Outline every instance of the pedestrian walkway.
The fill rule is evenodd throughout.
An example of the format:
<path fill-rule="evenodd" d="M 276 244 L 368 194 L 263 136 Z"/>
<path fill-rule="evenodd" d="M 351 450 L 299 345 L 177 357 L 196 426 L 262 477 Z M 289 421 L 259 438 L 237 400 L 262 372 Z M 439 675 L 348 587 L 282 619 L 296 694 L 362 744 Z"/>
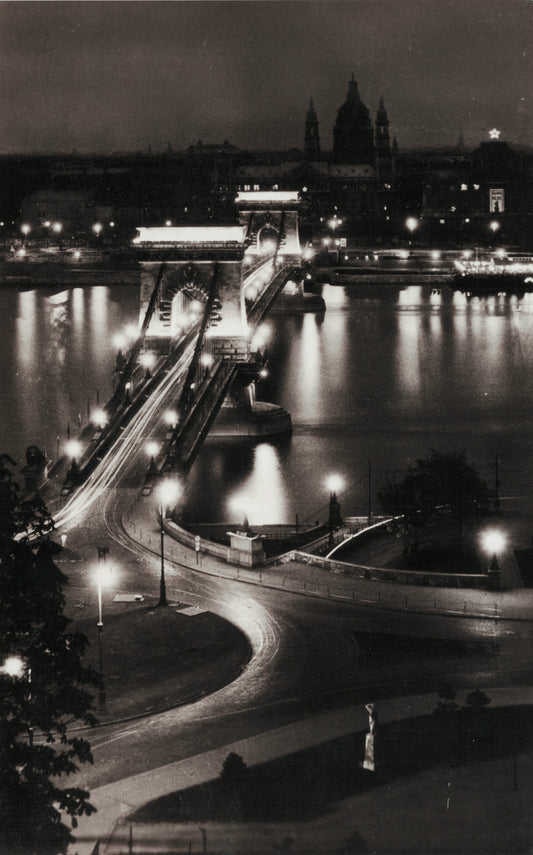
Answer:
<path fill-rule="evenodd" d="M 402 778 L 345 800 L 326 815 L 306 823 L 225 823 L 133 825 L 131 834 L 136 847 L 131 852 L 186 852 L 271 853 L 288 835 L 294 840 L 292 852 L 368 851 L 364 849 L 346 849 L 347 840 L 352 835 L 372 840 L 370 851 L 387 853 L 416 852 L 478 853 L 485 852 L 517 853 L 522 850 L 509 847 L 518 834 L 532 842 L 529 817 L 530 786 L 533 782 L 533 768 L 529 762 L 520 762 L 520 787 L 515 789 L 515 777 L 509 757 L 465 769 L 431 769 L 410 778 Z M 97 840 L 101 840 L 100 855 L 115 855 L 128 852 L 130 833 L 127 817 L 147 802 L 219 777 L 224 760 L 230 752 L 238 753 L 249 767 L 300 751 L 348 734 L 368 731 L 368 713 L 363 704 L 308 718 L 93 790 L 90 799 L 99 811 L 92 817 L 82 820 L 71 853 L 90 855 Z M 418 695 L 379 702 L 380 725 L 429 714 L 435 709 L 436 695 Z M 533 687 L 489 690 L 493 707 L 533 704 Z M 523 820 L 514 829 L 508 822 L 515 814 Z M 345 760 L 357 764 L 362 758 L 353 757 Z"/>
<path fill-rule="evenodd" d="M 167 557 L 178 564 L 204 573 L 308 596 L 341 601 L 377 608 L 469 618 L 475 617 L 514 620 L 533 620 L 533 589 L 512 587 L 516 566 L 511 550 L 530 540 L 530 533 L 533 529 L 532 518 L 509 517 L 504 520 L 508 538 L 508 549 L 499 558 L 504 589 L 494 591 L 463 588 L 446 588 L 369 580 L 323 567 L 327 562 L 310 558 L 304 560 L 299 552 L 295 559 L 255 568 L 237 567 L 204 552 L 196 552 L 179 541 L 179 530 L 171 521 L 166 523 L 167 534 L 176 539 L 166 547 Z M 138 501 L 122 519 L 129 537 L 157 553 L 156 516 L 153 499 L 149 497 Z"/>

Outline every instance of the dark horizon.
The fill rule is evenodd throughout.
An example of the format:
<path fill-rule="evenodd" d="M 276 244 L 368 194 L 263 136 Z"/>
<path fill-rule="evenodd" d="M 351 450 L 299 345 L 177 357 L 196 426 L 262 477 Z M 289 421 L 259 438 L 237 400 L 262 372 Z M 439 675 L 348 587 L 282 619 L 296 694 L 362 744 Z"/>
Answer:
<path fill-rule="evenodd" d="M 170 2 L 91 2 L 0 2 L 2 88 L 0 106 L 5 118 L 0 154 L 38 152 L 77 153 L 164 151 L 169 143 L 174 150 L 185 150 L 200 138 L 206 145 L 227 141 L 243 150 L 285 150 L 302 147 L 305 115 L 311 96 L 318 114 L 322 150 L 330 150 L 336 112 L 345 99 L 352 72 L 358 82 L 360 95 L 374 120 L 381 95 L 389 114 L 391 137 L 396 136 L 401 150 L 455 146 L 463 134 L 466 147 L 472 149 L 496 126 L 511 145 L 530 146 L 532 121 L 529 86 L 533 69 L 527 38 L 533 16 L 533 4 L 524 0 L 443 0 L 284 0 L 225 0 Z"/>

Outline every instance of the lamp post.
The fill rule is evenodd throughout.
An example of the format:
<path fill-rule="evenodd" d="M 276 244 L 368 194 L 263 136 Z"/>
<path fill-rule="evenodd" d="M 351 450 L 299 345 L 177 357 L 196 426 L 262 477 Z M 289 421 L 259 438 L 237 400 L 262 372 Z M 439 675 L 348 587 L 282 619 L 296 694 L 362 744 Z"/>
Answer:
<path fill-rule="evenodd" d="M 98 606 L 98 644 L 99 670 L 100 676 L 98 702 L 100 712 L 106 713 L 106 694 L 104 676 L 103 653 L 102 635 L 103 627 L 102 588 L 107 587 L 111 584 L 113 573 L 113 568 L 106 564 L 107 548 L 99 549 L 99 563 L 95 570 L 95 578 L 97 586 Z"/>
<path fill-rule="evenodd" d="M 498 556 L 502 553 L 506 545 L 506 539 L 504 534 L 498 529 L 486 530 L 482 535 L 482 543 L 485 550 L 491 557 L 488 569 L 488 586 L 490 590 L 497 590 L 501 588 L 501 571 L 498 560 Z"/>
<path fill-rule="evenodd" d="M 176 429 L 179 419 L 178 414 L 176 410 L 170 410 L 165 413 L 164 418 L 165 422 L 167 425 L 169 430 L 173 431 Z"/>
<path fill-rule="evenodd" d="M 335 248 L 336 260 L 338 263 L 338 254 L 340 242 L 341 241 L 335 240 L 335 230 L 340 224 L 342 226 L 343 220 L 336 215 L 335 215 L 328 221 L 328 225 L 331 230 L 332 236 L 332 241 Z"/>
<path fill-rule="evenodd" d="M 145 448 L 146 452 L 149 457 L 149 464 L 147 476 L 152 479 L 157 477 L 158 471 L 156 462 L 156 458 L 159 453 L 160 449 L 159 444 L 154 441 L 150 441 L 146 443 Z"/>
<path fill-rule="evenodd" d="M 497 220 L 492 220 L 489 224 L 489 228 L 492 233 L 492 236 L 491 245 L 494 246 L 496 235 L 500 228 L 500 222 Z"/>
<path fill-rule="evenodd" d="M 409 246 L 411 246 L 412 240 L 413 235 L 419 225 L 419 220 L 415 217 L 407 217 L 405 225 L 408 230 L 410 235 L 409 242 Z"/>
<path fill-rule="evenodd" d="M 31 711 L 32 691 L 32 672 L 28 662 L 18 655 L 10 655 L 5 660 L 3 665 L 0 670 L 9 676 L 14 679 L 22 679 L 26 673 L 27 677 L 28 689 L 29 717 L 28 730 L 29 746 L 33 747 L 33 727 Z"/>
<path fill-rule="evenodd" d="M 160 534 L 161 546 L 160 555 L 161 559 L 160 580 L 160 591 L 159 606 L 164 606 L 168 605 L 166 594 L 164 555 L 164 521 L 165 515 L 169 507 L 174 507 L 181 493 L 181 489 L 179 483 L 172 479 L 166 479 L 160 483 L 158 490 L 160 521 Z"/>
<path fill-rule="evenodd" d="M 142 366 L 145 370 L 145 379 L 147 380 L 151 379 L 151 369 L 154 367 L 156 360 L 154 353 L 150 352 L 146 352 L 140 355 L 139 361 Z"/>
<path fill-rule="evenodd" d="M 77 484 L 80 474 L 79 466 L 77 460 L 81 454 L 82 450 L 82 443 L 75 439 L 69 439 L 65 445 L 66 454 L 71 458 L 71 464 L 67 473 L 66 480 L 71 482 L 74 486 Z"/>
<path fill-rule="evenodd" d="M 58 238 L 59 250 L 63 249 L 62 248 L 62 244 L 60 235 L 61 235 L 63 227 L 61 222 L 54 222 L 52 228 L 54 232 L 57 236 Z"/>
<path fill-rule="evenodd" d="M 103 431 L 107 423 L 108 419 L 106 412 L 102 409 L 98 409 L 93 411 L 91 417 L 91 421 L 95 427 L 102 431 Z"/>
<path fill-rule="evenodd" d="M 340 505 L 337 496 L 337 492 L 343 488 L 344 484 L 343 478 L 337 474 L 331 474 L 326 480 L 326 485 L 329 490 L 329 514 L 328 518 L 329 532 L 329 546 L 333 545 L 333 534 L 334 528 L 342 523 L 342 519 L 340 515 Z"/>
<path fill-rule="evenodd" d="M 23 235 L 23 246 L 25 245 L 29 232 L 30 234 L 31 228 L 29 224 L 23 224 L 21 227 L 21 231 Z"/>

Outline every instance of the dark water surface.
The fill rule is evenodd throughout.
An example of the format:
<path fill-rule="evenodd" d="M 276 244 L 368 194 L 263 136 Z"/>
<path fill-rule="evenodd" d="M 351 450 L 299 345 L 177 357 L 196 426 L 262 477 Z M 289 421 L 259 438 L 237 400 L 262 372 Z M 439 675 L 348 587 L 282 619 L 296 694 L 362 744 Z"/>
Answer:
<path fill-rule="evenodd" d="M 345 480 L 339 494 L 344 514 L 366 513 L 368 505 L 368 462 L 372 461 L 372 501 L 383 480 L 432 450 L 465 449 L 489 483 L 493 483 L 495 454 L 499 454 L 503 495 L 533 495 L 533 456 L 531 445 L 533 406 L 533 295 L 470 298 L 443 286 L 440 293 L 429 285 L 324 286 L 325 314 L 273 314 L 268 320 L 271 377 L 258 388 L 258 398 L 281 404 L 292 413 L 293 435 L 256 443 L 209 438 L 187 482 L 187 518 L 198 521 L 240 520 L 240 507 L 246 507 L 250 522 L 269 523 L 324 518 L 328 499 L 327 475 L 338 472 Z M 56 294 L 50 289 L 20 292 L 0 288 L 0 378 L 2 394 L 0 449 L 21 459 L 28 444 L 46 445 L 50 457 L 65 440 L 68 422 L 73 430 L 87 421 L 87 410 L 110 397 L 115 353 L 113 338 L 126 324 L 138 321 L 139 294 L 132 286 L 78 288 Z"/>

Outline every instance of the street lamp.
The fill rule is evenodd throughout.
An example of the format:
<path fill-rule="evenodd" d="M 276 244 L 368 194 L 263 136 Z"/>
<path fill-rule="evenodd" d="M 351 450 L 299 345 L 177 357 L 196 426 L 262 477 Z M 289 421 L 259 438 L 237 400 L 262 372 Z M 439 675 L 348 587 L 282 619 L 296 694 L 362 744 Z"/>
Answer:
<path fill-rule="evenodd" d="M 338 252 L 340 241 L 335 239 L 335 230 L 337 226 L 342 225 L 343 220 L 336 215 L 335 215 L 328 221 L 328 225 L 331 230 L 332 234 L 332 238 L 333 244 L 336 248 L 336 257 L 338 262 Z"/>
<path fill-rule="evenodd" d="M 344 486 L 344 480 L 339 474 L 330 474 L 326 480 L 326 485 L 329 490 L 329 517 L 328 521 L 329 527 L 329 544 L 333 545 L 333 528 L 342 524 L 342 519 L 340 513 L 340 505 L 338 501 L 337 494 Z"/>
<path fill-rule="evenodd" d="M 29 224 L 22 224 L 21 229 L 22 234 L 23 232 L 23 244 L 24 244 L 27 238 L 27 237 L 31 230 L 31 228 Z"/>
<path fill-rule="evenodd" d="M 250 500 L 244 495 L 240 494 L 231 498 L 230 503 L 230 507 L 232 511 L 241 514 L 243 517 L 243 523 L 242 527 L 245 532 L 249 531 L 250 528 L 249 523 L 248 514 L 250 506 Z"/>
<path fill-rule="evenodd" d="M 119 351 L 126 347 L 127 343 L 127 337 L 125 333 L 118 332 L 114 335 L 112 340 L 115 348 Z"/>
<path fill-rule="evenodd" d="M 0 669 L 1 672 L 14 679 L 21 679 L 27 674 L 28 692 L 28 701 L 30 706 L 29 713 L 29 722 L 28 726 L 29 746 L 33 747 L 33 728 L 31 712 L 32 688 L 32 672 L 28 662 L 18 655 L 9 655 L 5 660 L 3 665 Z"/>
<path fill-rule="evenodd" d="M 489 229 L 491 230 L 492 234 L 492 244 L 493 246 L 495 240 L 496 234 L 499 231 L 500 227 L 500 222 L 497 220 L 492 220 L 489 224 Z"/>
<path fill-rule="evenodd" d="M 213 365 L 214 361 L 212 354 L 206 352 L 201 355 L 200 362 L 204 369 L 204 376 L 207 376 L 212 365 Z"/>
<path fill-rule="evenodd" d="M 98 409 L 92 412 L 91 419 L 92 423 L 101 431 L 103 430 L 107 423 L 108 419 L 106 412 L 102 409 Z"/>
<path fill-rule="evenodd" d="M 63 227 L 62 223 L 57 221 L 53 223 L 52 228 L 53 232 L 57 235 L 59 244 L 59 248 L 61 251 L 62 247 L 61 239 L 60 237 Z"/>
<path fill-rule="evenodd" d="M 151 369 L 155 365 L 156 359 L 154 353 L 150 352 L 146 352 L 141 355 L 139 361 L 145 370 L 145 377 L 147 380 L 151 378 Z"/>
<path fill-rule="evenodd" d="M 160 585 L 160 591 L 159 606 L 164 606 L 168 605 L 166 594 L 166 588 L 164 566 L 164 521 L 166 513 L 170 507 L 174 507 L 180 496 L 181 490 L 180 484 L 175 480 L 171 479 L 166 479 L 159 484 L 158 493 L 160 517 L 161 558 Z"/>
<path fill-rule="evenodd" d="M 176 410 L 168 410 L 164 416 L 165 423 L 167 424 L 170 429 L 174 430 L 178 424 L 179 418 L 178 414 Z"/>
<path fill-rule="evenodd" d="M 101 636 L 103 628 L 102 588 L 110 586 L 112 579 L 112 568 L 107 565 L 104 561 L 98 564 L 95 570 L 95 578 L 97 586 L 98 598 L 98 646 L 100 679 L 99 684 L 99 708 L 101 712 L 106 712 L 106 697 L 104 677 L 103 656 L 103 649 Z"/>
<path fill-rule="evenodd" d="M 491 529 L 482 533 L 482 543 L 486 552 L 492 556 L 489 564 L 488 573 L 488 587 L 492 590 L 496 590 L 501 587 L 500 572 L 500 567 L 498 561 L 498 556 L 502 553 L 506 546 L 506 537 L 499 529 Z"/>
<path fill-rule="evenodd" d="M 414 233 L 419 225 L 419 220 L 415 217 L 407 217 L 405 225 L 410 234 L 409 242 L 409 246 L 411 246 L 411 241 Z"/>

